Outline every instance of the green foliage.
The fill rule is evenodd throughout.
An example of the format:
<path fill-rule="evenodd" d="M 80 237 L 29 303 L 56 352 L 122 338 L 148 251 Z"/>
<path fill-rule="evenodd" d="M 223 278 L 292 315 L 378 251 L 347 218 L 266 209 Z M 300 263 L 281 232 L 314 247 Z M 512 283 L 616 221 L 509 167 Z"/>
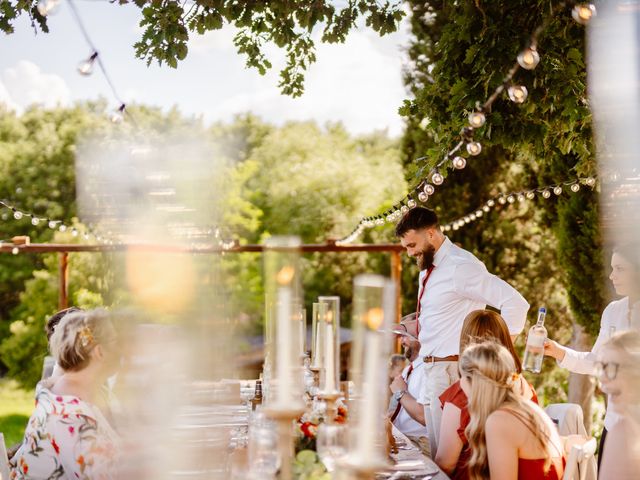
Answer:
<path fill-rule="evenodd" d="M 4 434 L 7 447 L 12 446 L 21 442 L 23 438 L 25 427 L 34 407 L 34 392 L 21 389 L 16 381 L 7 379 L 0 379 L 0 431 Z"/>
<path fill-rule="evenodd" d="M 136 56 L 149 64 L 153 61 L 175 68 L 188 56 L 188 42 L 191 34 L 201 35 L 228 25 L 239 29 L 233 41 L 238 53 L 246 57 L 246 66 L 257 69 L 262 75 L 273 66 L 263 51 L 267 45 L 274 44 L 285 52 L 286 64 L 280 75 L 279 86 L 284 94 L 296 97 L 304 92 L 304 73 L 316 60 L 314 30 L 321 30 L 320 41 L 327 43 L 344 42 L 349 32 L 356 26 L 359 19 L 364 19 L 365 25 L 381 35 L 395 32 L 403 15 L 401 1 L 353 0 L 342 2 L 327 0 L 312 1 L 304 0 L 255 1 L 243 0 L 195 0 L 189 3 L 165 0 L 118 0 L 119 4 L 135 3 L 141 10 L 142 38 L 134 45 Z M 14 32 L 13 25 L 18 15 L 27 14 L 43 31 L 47 32 L 47 20 L 38 13 L 36 7 L 38 0 L 20 0 L 15 3 L 6 1 L 0 3 L 0 30 L 7 34 Z"/>

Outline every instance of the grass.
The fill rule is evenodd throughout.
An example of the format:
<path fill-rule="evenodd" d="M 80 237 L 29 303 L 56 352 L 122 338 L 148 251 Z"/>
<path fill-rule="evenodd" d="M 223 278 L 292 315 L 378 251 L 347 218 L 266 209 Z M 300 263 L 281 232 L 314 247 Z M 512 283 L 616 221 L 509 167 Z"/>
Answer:
<path fill-rule="evenodd" d="M 4 434 L 6 446 L 11 446 L 22 441 L 25 427 L 34 407 L 34 392 L 21 389 L 14 380 L 0 378 L 0 431 Z"/>

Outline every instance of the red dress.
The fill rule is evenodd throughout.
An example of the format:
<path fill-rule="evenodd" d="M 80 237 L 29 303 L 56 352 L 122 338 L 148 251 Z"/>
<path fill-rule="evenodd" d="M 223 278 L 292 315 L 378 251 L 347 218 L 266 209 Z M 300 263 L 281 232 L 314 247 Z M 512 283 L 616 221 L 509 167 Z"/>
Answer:
<path fill-rule="evenodd" d="M 470 416 L 467 406 L 468 400 L 458 381 L 444 391 L 439 397 L 443 409 L 445 403 L 451 403 L 460 409 L 460 424 L 457 430 L 458 435 L 463 443 L 463 447 L 454 470 L 450 476 L 451 480 L 468 480 L 468 472 L 467 465 L 471 457 L 471 452 L 468 441 L 465 434 L 465 430 L 470 422 Z M 538 400 L 535 390 L 532 385 L 533 396 L 531 400 L 537 404 Z M 529 462 L 529 460 L 524 461 Z"/>
<path fill-rule="evenodd" d="M 526 459 L 518 458 L 518 480 L 561 480 L 562 476 L 559 473 L 553 460 L 548 471 L 544 473 L 544 467 L 545 459 Z M 565 464 L 565 459 L 562 458 L 563 469 Z"/>

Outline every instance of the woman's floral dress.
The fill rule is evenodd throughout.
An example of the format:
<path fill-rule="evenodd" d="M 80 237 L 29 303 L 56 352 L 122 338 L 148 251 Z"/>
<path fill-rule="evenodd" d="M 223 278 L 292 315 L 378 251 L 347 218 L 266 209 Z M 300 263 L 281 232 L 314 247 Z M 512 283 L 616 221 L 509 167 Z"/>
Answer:
<path fill-rule="evenodd" d="M 35 410 L 28 423 L 22 445 L 11 461 L 10 480 L 43 479 L 107 479 L 118 478 L 115 470 L 118 458 L 118 437 L 98 408 L 72 395 L 56 395 L 40 383 L 36 390 Z"/>

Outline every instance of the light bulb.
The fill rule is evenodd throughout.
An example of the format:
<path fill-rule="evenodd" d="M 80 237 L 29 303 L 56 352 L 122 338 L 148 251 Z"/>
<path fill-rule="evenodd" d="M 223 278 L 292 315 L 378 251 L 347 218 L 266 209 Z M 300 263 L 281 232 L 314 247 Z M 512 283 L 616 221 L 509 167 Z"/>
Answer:
<path fill-rule="evenodd" d="M 19 248 L 17 247 L 13 247 L 12 252 L 13 255 L 17 255 L 19 252 Z"/>
<path fill-rule="evenodd" d="M 592 187 L 594 186 L 596 182 L 595 178 L 591 177 L 588 177 L 585 181 L 585 182 L 588 186 Z"/>
<path fill-rule="evenodd" d="M 88 76 L 92 74 L 95 61 L 99 53 L 93 52 L 88 58 L 83 60 L 78 64 L 77 69 L 80 74 L 84 76 Z"/>
<path fill-rule="evenodd" d="M 543 198 L 547 199 L 550 198 L 551 194 L 551 192 L 549 190 L 545 189 L 542 193 Z"/>
<path fill-rule="evenodd" d="M 481 153 L 482 147 L 480 143 L 478 142 L 472 141 L 468 143 L 467 142 L 466 148 L 469 154 L 473 156 L 476 156 Z"/>
<path fill-rule="evenodd" d="M 40 220 L 40 219 L 36 217 L 32 217 L 31 222 L 31 224 L 35 226 L 39 224 Z"/>
<path fill-rule="evenodd" d="M 41 16 L 45 16 L 56 13 L 60 2 L 60 0 L 39 0 L 37 5 L 37 9 Z"/>
<path fill-rule="evenodd" d="M 387 216 L 386 219 L 388 223 L 392 223 L 393 222 L 395 217 L 391 214 Z"/>
<path fill-rule="evenodd" d="M 432 196 L 435 191 L 435 187 L 432 185 L 427 183 L 423 188 L 423 192 L 427 195 L 430 196 L 431 194 Z"/>
<path fill-rule="evenodd" d="M 513 85 L 508 88 L 508 95 L 511 100 L 515 103 L 520 104 L 525 102 L 527 98 L 528 94 L 528 90 L 525 86 L 517 85 Z"/>
<path fill-rule="evenodd" d="M 513 204 L 515 201 L 516 200 L 514 196 L 513 195 L 509 195 L 507 198 L 508 203 Z"/>
<path fill-rule="evenodd" d="M 540 60 L 540 57 L 535 47 L 530 47 L 523 50 L 517 57 L 517 61 L 520 66 L 525 69 L 529 70 L 533 70 L 538 64 Z"/>
<path fill-rule="evenodd" d="M 591 19 L 596 15 L 596 7 L 592 4 L 579 4 L 573 7 L 572 16 L 574 20 L 580 24 L 584 25 L 588 24 Z"/>
<path fill-rule="evenodd" d="M 416 207 L 417 204 L 415 200 L 411 198 L 411 199 L 408 200 L 407 204 L 409 208 L 413 208 Z"/>
<path fill-rule="evenodd" d="M 535 193 L 534 191 L 530 191 L 526 193 L 526 198 L 531 200 L 535 198 Z"/>
<path fill-rule="evenodd" d="M 408 212 L 409 211 L 409 207 L 406 205 L 402 205 L 400 209 L 401 213 L 404 214 Z"/>
<path fill-rule="evenodd" d="M 475 213 L 473 213 L 469 215 L 469 217 L 471 221 L 475 221 L 477 217 L 476 217 Z"/>
<path fill-rule="evenodd" d="M 78 232 L 76 228 L 73 228 L 72 231 L 72 236 L 74 237 L 78 236 Z"/>
<path fill-rule="evenodd" d="M 13 215 L 14 219 L 19 220 L 23 218 L 23 213 L 17 210 L 13 212 Z"/>
<path fill-rule="evenodd" d="M 456 222 L 453 226 L 453 230 L 455 231 L 459 230 L 460 227 L 459 226 Z"/>
<path fill-rule="evenodd" d="M 429 197 L 425 192 L 419 192 L 418 197 L 419 201 L 423 203 L 427 202 Z"/>
<path fill-rule="evenodd" d="M 576 193 L 577 192 L 580 190 L 580 185 L 578 183 L 574 183 L 570 188 L 572 192 Z"/>
<path fill-rule="evenodd" d="M 475 212 L 476 217 L 482 217 L 484 212 L 480 209 Z"/>
<path fill-rule="evenodd" d="M 485 124 L 486 120 L 484 113 L 477 111 L 476 112 L 472 112 L 468 117 L 469 123 L 473 128 L 479 128 L 483 126 Z"/>
<path fill-rule="evenodd" d="M 89 235 L 88 233 L 84 233 L 83 236 L 84 239 L 87 240 L 89 239 Z"/>
<path fill-rule="evenodd" d="M 448 224 L 443 226 L 443 231 L 447 232 L 448 231 L 450 230 L 450 226 Z"/>
<path fill-rule="evenodd" d="M 488 200 L 487 205 L 488 207 L 492 207 L 495 206 L 495 201 L 493 199 L 489 199 L 491 200 Z"/>
<path fill-rule="evenodd" d="M 66 225 L 62 224 L 58 227 L 58 230 L 61 232 L 65 232 L 67 228 Z"/>
<path fill-rule="evenodd" d="M 461 156 L 457 156 L 453 159 L 452 163 L 455 169 L 461 169 L 465 168 L 466 164 L 466 159 Z"/>
<path fill-rule="evenodd" d="M 431 181 L 436 185 L 441 185 L 444 181 L 444 177 L 437 171 L 432 175 Z"/>
<path fill-rule="evenodd" d="M 488 213 L 490 211 L 490 207 L 487 205 L 486 205 L 482 207 L 482 210 L 486 213 Z"/>
<path fill-rule="evenodd" d="M 498 198 L 498 203 L 502 205 L 506 204 L 506 198 L 503 196 L 502 196 Z"/>
<path fill-rule="evenodd" d="M 116 111 L 114 111 L 110 118 L 111 122 L 117 124 L 121 123 L 124 119 L 124 112 L 126 107 L 123 103 Z"/>
<path fill-rule="evenodd" d="M 562 187 L 560 186 L 556 186 L 555 188 L 554 186 L 553 193 L 556 195 L 561 195 L 562 193 Z"/>
<path fill-rule="evenodd" d="M 520 202 L 524 202 L 526 198 L 525 199 L 525 195 L 521 193 L 517 196 L 517 200 Z"/>
<path fill-rule="evenodd" d="M 465 224 L 471 223 L 469 222 L 471 221 L 470 218 L 468 216 L 465 216 L 464 219 L 463 218 Z"/>

